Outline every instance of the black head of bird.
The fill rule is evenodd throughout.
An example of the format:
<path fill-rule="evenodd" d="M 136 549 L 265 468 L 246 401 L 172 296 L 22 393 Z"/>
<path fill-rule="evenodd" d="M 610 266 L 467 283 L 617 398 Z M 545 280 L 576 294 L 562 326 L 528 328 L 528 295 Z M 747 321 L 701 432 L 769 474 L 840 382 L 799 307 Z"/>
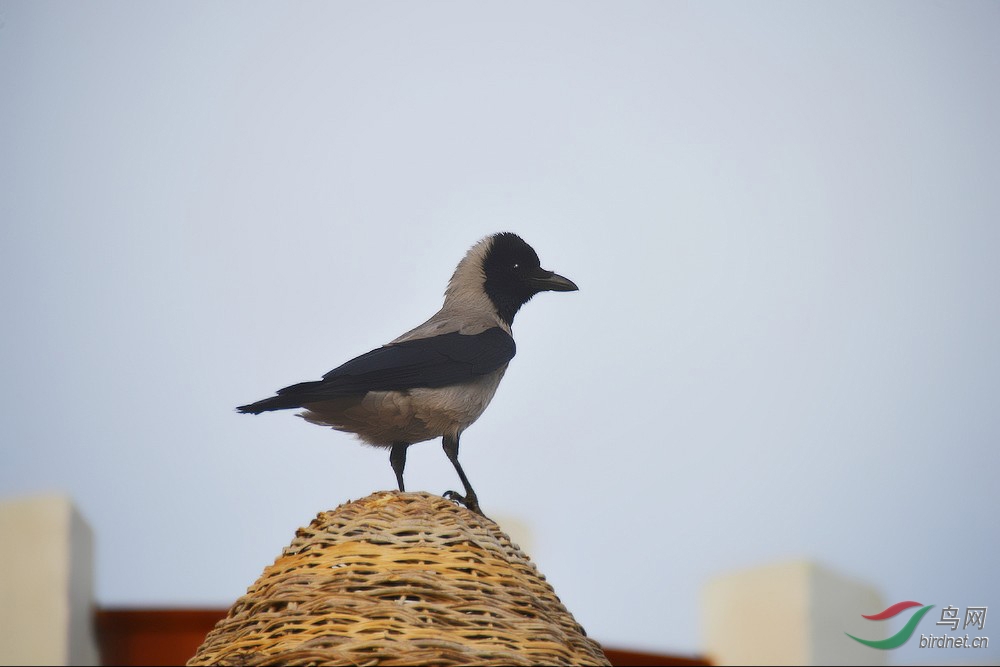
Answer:
<path fill-rule="evenodd" d="M 481 513 L 476 495 L 458 460 L 459 439 L 464 430 L 478 419 L 491 400 L 516 350 L 510 327 L 519 308 L 541 291 L 577 291 L 575 283 L 542 267 L 535 251 L 515 233 L 499 233 L 484 239 L 472 247 L 458 265 L 446 289 L 444 304 L 430 319 L 387 344 L 354 359 L 325 374 L 321 380 L 300 383 L 278 390 L 275 396 L 237 408 L 240 412 L 256 414 L 267 411 L 302 408 L 301 416 L 311 422 L 354 434 L 366 444 L 390 449 L 390 459 L 400 491 L 404 490 L 403 474 L 408 446 L 442 436 L 443 448 L 464 486 L 464 496 L 449 490 L 445 495 L 466 505 L 469 509 Z"/>

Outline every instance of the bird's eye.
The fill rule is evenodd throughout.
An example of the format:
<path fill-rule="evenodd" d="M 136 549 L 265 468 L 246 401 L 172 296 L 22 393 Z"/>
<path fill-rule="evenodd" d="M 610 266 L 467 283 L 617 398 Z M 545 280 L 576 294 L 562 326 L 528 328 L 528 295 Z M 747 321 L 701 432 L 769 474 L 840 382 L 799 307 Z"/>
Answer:
<path fill-rule="evenodd" d="M 519 263 L 515 263 L 513 266 L 513 269 L 517 269 L 521 266 L 520 265 Z"/>

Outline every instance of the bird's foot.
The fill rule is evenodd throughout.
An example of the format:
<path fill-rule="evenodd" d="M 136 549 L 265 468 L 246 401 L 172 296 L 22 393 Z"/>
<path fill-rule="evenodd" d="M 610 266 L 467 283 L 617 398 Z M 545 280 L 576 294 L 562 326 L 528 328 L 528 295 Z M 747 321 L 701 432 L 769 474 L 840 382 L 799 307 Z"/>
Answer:
<path fill-rule="evenodd" d="M 443 497 L 463 505 L 468 509 L 486 518 L 486 516 L 482 511 L 478 503 L 478 499 L 474 493 L 471 493 L 466 496 L 463 496 L 456 492 L 449 490 L 444 493 Z"/>

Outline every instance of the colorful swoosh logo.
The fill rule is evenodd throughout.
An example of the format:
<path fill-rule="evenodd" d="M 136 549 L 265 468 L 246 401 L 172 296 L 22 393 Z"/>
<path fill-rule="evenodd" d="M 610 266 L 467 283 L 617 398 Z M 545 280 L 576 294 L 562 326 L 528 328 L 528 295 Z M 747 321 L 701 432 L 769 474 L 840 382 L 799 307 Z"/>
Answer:
<path fill-rule="evenodd" d="M 875 615 L 861 615 L 868 620 L 884 620 L 895 616 L 906 609 L 918 606 L 923 606 L 921 603 L 913 601 L 907 601 L 894 604 L 885 610 Z"/>
<path fill-rule="evenodd" d="M 918 606 L 922 608 L 915 612 L 903 628 L 893 636 L 883 640 L 867 640 L 859 638 L 845 632 L 846 635 L 860 643 L 873 648 L 885 650 L 897 648 L 910 639 L 921 619 L 934 605 L 923 606 L 920 602 L 906 601 L 894 604 L 878 614 L 861 616 L 869 620 L 883 620 L 894 617 L 903 611 Z"/>

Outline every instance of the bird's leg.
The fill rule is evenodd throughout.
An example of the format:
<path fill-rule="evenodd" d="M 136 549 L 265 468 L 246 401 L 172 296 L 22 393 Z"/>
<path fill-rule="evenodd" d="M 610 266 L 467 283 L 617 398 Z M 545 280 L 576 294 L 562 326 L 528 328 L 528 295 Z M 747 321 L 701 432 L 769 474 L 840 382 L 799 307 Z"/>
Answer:
<path fill-rule="evenodd" d="M 405 492 L 403 477 L 403 473 L 405 466 L 407 449 L 410 443 L 400 442 L 392 443 L 390 454 L 390 462 L 395 473 L 397 480 L 399 491 Z"/>
<path fill-rule="evenodd" d="M 447 491 L 444 495 L 445 498 L 457 501 L 462 504 L 470 510 L 479 514 L 485 517 L 479 506 L 477 496 L 470 484 L 458 460 L 459 440 L 457 436 L 454 439 L 446 434 L 443 438 L 443 448 L 448 458 L 455 468 L 464 486 L 466 496 L 463 496 L 453 491 Z"/>

